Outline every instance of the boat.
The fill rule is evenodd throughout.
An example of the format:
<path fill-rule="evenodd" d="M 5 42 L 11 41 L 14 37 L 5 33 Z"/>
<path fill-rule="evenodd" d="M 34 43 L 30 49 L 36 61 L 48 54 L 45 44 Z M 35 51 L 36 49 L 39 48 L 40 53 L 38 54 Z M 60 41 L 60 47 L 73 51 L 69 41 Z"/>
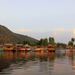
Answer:
<path fill-rule="evenodd" d="M 52 45 L 48 45 L 47 48 L 49 52 L 55 52 L 55 47 Z"/>
<path fill-rule="evenodd" d="M 23 44 L 16 44 L 15 47 L 15 51 L 25 51 L 25 46 L 24 48 Z"/>
<path fill-rule="evenodd" d="M 24 44 L 25 50 L 26 51 L 31 51 L 32 50 L 30 45 L 26 44 L 25 46 Z"/>
<path fill-rule="evenodd" d="M 65 49 L 62 48 L 57 51 L 59 52 L 65 52 Z"/>
<path fill-rule="evenodd" d="M 71 46 L 66 46 L 65 51 L 67 52 L 71 52 L 73 49 L 73 47 Z"/>
<path fill-rule="evenodd" d="M 41 45 L 37 45 L 35 50 L 37 51 L 35 52 L 41 52 L 41 51 L 43 48 L 43 46 Z"/>
<path fill-rule="evenodd" d="M 13 51 L 14 49 L 14 45 L 12 44 L 4 44 L 4 51 Z"/>
<path fill-rule="evenodd" d="M 47 48 L 43 48 L 42 50 L 41 48 L 41 52 L 48 52 L 48 49 Z"/>

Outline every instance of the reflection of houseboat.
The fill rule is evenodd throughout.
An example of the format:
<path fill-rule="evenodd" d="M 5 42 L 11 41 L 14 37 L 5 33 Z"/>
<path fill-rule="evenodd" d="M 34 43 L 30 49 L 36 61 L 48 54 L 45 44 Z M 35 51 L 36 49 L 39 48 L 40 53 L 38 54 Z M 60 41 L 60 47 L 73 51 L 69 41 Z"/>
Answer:
<path fill-rule="evenodd" d="M 52 45 L 48 45 L 47 48 L 49 52 L 55 52 L 55 47 Z"/>
<path fill-rule="evenodd" d="M 43 46 L 39 45 L 37 46 L 36 47 L 36 51 L 38 52 L 42 50 L 43 48 Z"/>
<path fill-rule="evenodd" d="M 66 46 L 65 51 L 68 52 L 72 51 L 73 47 L 71 46 Z"/>
<path fill-rule="evenodd" d="M 4 47 L 4 51 L 13 51 L 14 47 L 14 45 L 12 44 L 5 44 Z"/>
<path fill-rule="evenodd" d="M 24 48 L 23 44 L 16 44 L 15 46 L 15 50 L 18 51 L 25 51 L 25 46 Z"/>

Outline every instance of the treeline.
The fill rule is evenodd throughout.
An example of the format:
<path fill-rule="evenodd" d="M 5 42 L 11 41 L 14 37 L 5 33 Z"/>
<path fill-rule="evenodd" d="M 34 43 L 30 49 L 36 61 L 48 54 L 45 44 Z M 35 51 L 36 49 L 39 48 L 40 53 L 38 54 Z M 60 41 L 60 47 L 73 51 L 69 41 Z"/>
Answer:
<path fill-rule="evenodd" d="M 34 41 L 32 44 L 29 40 L 19 41 L 18 40 L 17 44 L 24 44 L 22 45 L 28 44 L 32 46 L 41 45 L 48 46 L 46 45 L 52 44 L 50 45 L 55 45 L 55 41 L 53 37 L 49 37 L 49 41 L 47 38 L 43 39 L 38 40 L 40 41 Z"/>
<path fill-rule="evenodd" d="M 19 41 L 18 40 L 17 44 L 23 44 L 23 45 L 27 44 L 32 46 L 41 45 L 45 46 L 50 45 L 52 45 L 59 48 L 60 47 L 66 47 L 66 45 L 69 45 L 75 47 L 74 42 L 75 42 L 75 38 L 71 38 L 71 41 L 68 42 L 68 44 L 57 42 L 56 44 L 54 37 L 49 37 L 49 39 L 45 38 L 46 39 L 41 39 L 38 41 L 34 41 L 32 44 L 29 40 Z"/>
<path fill-rule="evenodd" d="M 67 44 L 63 43 L 62 43 L 57 42 L 56 44 L 54 37 L 49 37 L 49 39 L 45 38 L 46 39 L 40 39 L 39 41 L 35 41 L 31 43 L 29 40 L 19 41 L 18 40 L 17 44 L 24 44 L 22 45 L 28 44 L 32 46 L 41 45 L 45 46 L 49 45 L 53 45 L 57 47 L 66 47 Z M 68 45 L 75 46 L 73 45 L 74 39 L 75 38 L 72 38 L 71 41 L 68 42 Z"/>

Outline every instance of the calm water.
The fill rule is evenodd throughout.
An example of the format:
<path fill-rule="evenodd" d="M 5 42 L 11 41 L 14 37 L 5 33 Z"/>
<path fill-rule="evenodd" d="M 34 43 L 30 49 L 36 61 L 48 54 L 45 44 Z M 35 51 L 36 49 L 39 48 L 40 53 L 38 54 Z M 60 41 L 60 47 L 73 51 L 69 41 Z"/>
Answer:
<path fill-rule="evenodd" d="M 71 52 L 66 52 L 68 53 L 63 52 L 62 54 L 62 52 L 56 53 L 48 52 L 48 53 L 32 52 L 25 52 L 27 53 L 23 52 L 13 52 L 15 53 L 11 52 L 0 52 L 0 75 L 75 75 L 75 53 Z"/>

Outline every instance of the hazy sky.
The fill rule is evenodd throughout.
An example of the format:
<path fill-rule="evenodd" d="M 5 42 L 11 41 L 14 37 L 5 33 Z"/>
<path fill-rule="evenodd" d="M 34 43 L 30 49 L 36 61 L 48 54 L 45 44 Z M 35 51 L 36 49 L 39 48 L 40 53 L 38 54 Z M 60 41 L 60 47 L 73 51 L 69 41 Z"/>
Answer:
<path fill-rule="evenodd" d="M 18 33 L 26 35 L 33 37 L 37 39 L 45 38 L 49 38 L 50 36 L 55 38 L 55 41 L 58 42 L 68 43 L 68 41 L 70 41 L 72 37 L 75 37 L 75 0 L 0 0 L 0 24 L 1 24 L 7 27 L 11 30 L 16 33 Z"/>

